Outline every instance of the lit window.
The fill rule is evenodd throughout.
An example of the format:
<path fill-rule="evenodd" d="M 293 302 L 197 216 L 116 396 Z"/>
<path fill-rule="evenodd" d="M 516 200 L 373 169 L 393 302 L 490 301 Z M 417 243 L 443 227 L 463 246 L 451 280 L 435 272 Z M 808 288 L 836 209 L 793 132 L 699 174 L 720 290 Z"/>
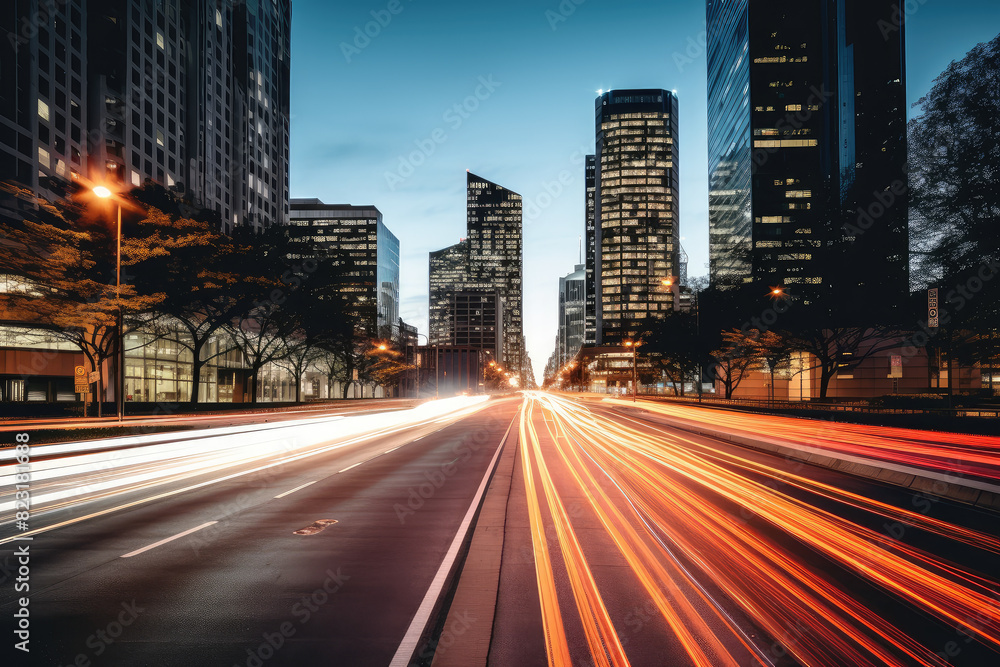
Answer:
<path fill-rule="evenodd" d="M 43 167 L 50 168 L 50 155 L 48 151 L 41 147 L 38 147 L 38 161 Z"/>
<path fill-rule="evenodd" d="M 161 49 L 165 48 L 164 47 L 164 37 L 162 33 L 158 32 L 157 31 L 156 40 L 157 46 Z"/>
<path fill-rule="evenodd" d="M 156 143 L 160 146 L 164 146 L 164 136 L 162 131 L 157 129 L 156 134 Z"/>
<path fill-rule="evenodd" d="M 50 121 L 50 113 L 48 104 L 39 98 L 37 102 L 38 110 L 38 114 L 40 118 L 46 121 Z"/>

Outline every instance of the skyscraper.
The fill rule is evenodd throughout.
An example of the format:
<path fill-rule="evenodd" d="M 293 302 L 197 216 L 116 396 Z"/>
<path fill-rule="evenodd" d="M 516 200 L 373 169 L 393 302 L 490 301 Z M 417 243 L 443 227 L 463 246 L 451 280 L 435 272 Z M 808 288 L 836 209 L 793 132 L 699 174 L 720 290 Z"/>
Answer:
<path fill-rule="evenodd" d="M 373 206 L 329 205 L 317 199 L 292 199 L 290 205 L 291 217 L 288 223 L 288 237 L 303 249 L 300 258 L 307 257 L 347 267 L 348 273 L 343 291 L 350 296 L 353 312 L 368 335 L 396 338 L 399 334 L 399 241 L 384 224 L 381 212 Z"/>
<path fill-rule="evenodd" d="M 596 155 L 587 155 L 585 159 L 585 234 L 586 244 L 585 271 L 585 344 L 591 345 L 596 344 L 596 269 L 595 265 L 596 257 L 596 221 L 595 216 L 596 204 L 595 200 L 596 192 Z"/>
<path fill-rule="evenodd" d="M 0 180 L 14 180 L 46 199 L 59 198 L 74 174 L 124 190 L 150 178 L 217 212 L 224 232 L 241 223 L 262 227 L 288 219 L 288 154 L 290 23 L 290 0 L 218 3 L 207 0 L 155 2 L 25 2 L 0 15 L 0 27 L 14 40 L 0 64 L 0 110 Z M 36 32 L 21 29 L 40 23 Z"/>
<path fill-rule="evenodd" d="M 595 307 L 597 344 L 617 345 L 638 334 L 642 319 L 659 316 L 672 308 L 671 294 L 661 286 L 663 281 L 677 275 L 679 191 L 677 165 L 678 99 L 669 91 L 657 89 L 614 90 L 603 93 L 596 100 L 595 282 L 597 290 Z"/>
<path fill-rule="evenodd" d="M 503 301 L 503 311 L 505 315 L 503 353 L 505 365 L 510 369 L 523 373 L 525 363 L 522 315 L 522 200 L 521 195 L 469 172 L 467 172 L 468 275 L 470 289 L 499 292 Z"/>
<path fill-rule="evenodd" d="M 901 302 L 907 291 L 908 251 L 907 225 L 904 42 L 902 19 L 894 0 L 837 0 L 806 4 L 787 0 L 707 0 L 709 120 L 709 157 L 710 273 L 713 284 L 723 287 L 752 284 L 764 291 L 778 285 L 807 303 L 847 304 L 853 313 L 875 293 L 881 312 Z"/>
<path fill-rule="evenodd" d="M 524 346 L 522 317 L 522 203 L 520 195 L 499 185 L 467 172 L 467 238 L 458 244 L 430 253 L 429 318 L 431 344 L 455 344 L 457 333 L 453 326 L 455 321 L 455 293 L 498 295 L 497 312 L 502 314 L 502 354 L 505 366 L 526 378 L 530 376 Z"/>

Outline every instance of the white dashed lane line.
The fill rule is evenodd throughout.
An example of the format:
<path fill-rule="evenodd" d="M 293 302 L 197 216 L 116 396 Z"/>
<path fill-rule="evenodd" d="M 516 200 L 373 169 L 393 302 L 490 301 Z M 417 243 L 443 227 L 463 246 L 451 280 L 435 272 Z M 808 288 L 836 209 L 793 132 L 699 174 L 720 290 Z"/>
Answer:
<path fill-rule="evenodd" d="M 218 522 L 216 521 L 211 521 L 159 541 L 147 546 L 123 555 L 120 558 L 127 558 L 135 556 L 177 539 L 185 536 L 205 528 Z"/>
<path fill-rule="evenodd" d="M 314 480 L 301 485 L 290 490 L 282 493 L 273 497 L 276 499 L 282 498 L 317 482 Z"/>

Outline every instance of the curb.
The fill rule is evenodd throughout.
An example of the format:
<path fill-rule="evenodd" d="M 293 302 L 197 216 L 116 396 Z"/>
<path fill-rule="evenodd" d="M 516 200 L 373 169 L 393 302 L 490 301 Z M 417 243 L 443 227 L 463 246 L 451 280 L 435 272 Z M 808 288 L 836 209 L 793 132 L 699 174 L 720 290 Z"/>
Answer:
<path fill-rule="evenodd" d="M 432 667 L 486 667 L 492 637 L 504 541 L 508 498 L 512 482 L 515 456 L 518 450 L 516 431 L 506 444 L 486 493 L 462 569 L 457 575 L 454 596 L 449 607 L 433 657 Z"/>

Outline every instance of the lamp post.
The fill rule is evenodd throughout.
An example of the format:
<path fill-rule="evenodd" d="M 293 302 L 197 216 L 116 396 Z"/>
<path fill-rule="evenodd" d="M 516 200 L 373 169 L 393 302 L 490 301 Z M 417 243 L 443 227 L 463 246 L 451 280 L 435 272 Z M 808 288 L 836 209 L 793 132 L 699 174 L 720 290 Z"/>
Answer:
<path fill-rule="evenodd" d="M 117 418 L 119 422 L 123 421 L 124 403 L 124 349 L 123 316 L 121 301 L 121 265 L 122 211 L 121 202 L 115 198 L 117 210 L 116 255 L 116 298 L 118 302 L 117 327 L 118 339 L 117 371 L 115 380 L 116 386 L 116 400 Z M 111 198 L 113 193 L 106 186 L 95 186 L 92 191 L 98 197 L 104 199 Z"/>

